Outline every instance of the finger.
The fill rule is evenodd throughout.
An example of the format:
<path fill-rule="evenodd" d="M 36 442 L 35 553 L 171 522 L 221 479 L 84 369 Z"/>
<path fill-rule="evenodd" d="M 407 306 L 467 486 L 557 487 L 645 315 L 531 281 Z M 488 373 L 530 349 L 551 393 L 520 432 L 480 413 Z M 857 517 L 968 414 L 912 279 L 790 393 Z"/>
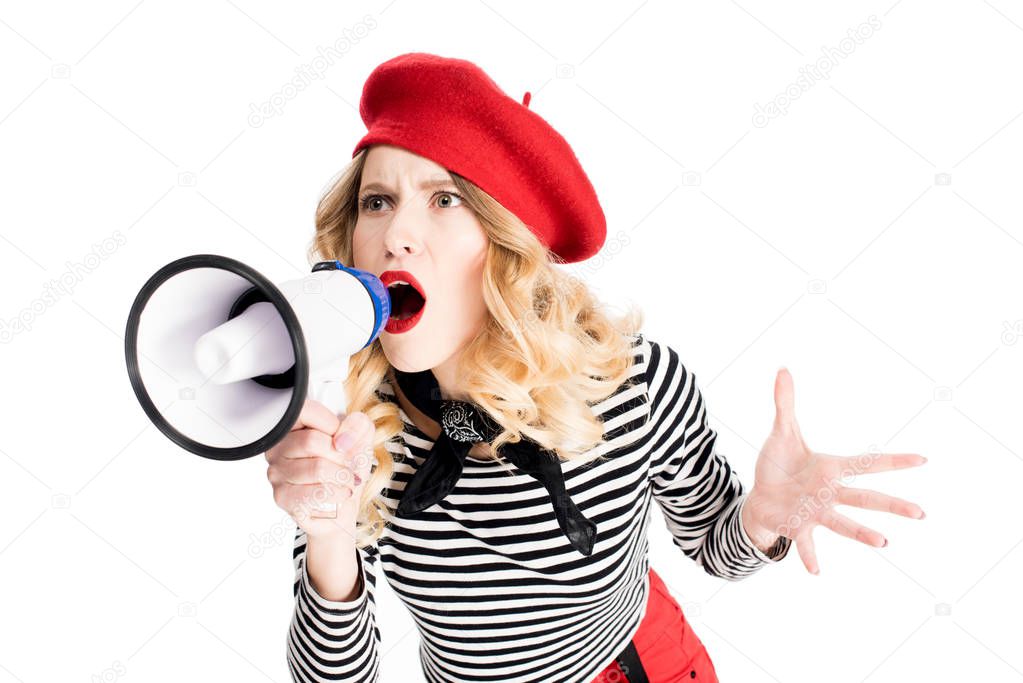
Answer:
<path fill-rule="evenodd" d="M 356 482 L 360 484 L 368 480 L 371 475 L 373 467 L 376 463 L 375 447 L 374 443 L 376 436 L 376 429 L 370 420 L 370 427 L 365 431 L 351 451 L 347 464 L 357 476 Z"/>
<path fill-rule="evenodd" d="M 338 428 L 332 433 L 336 450 L 348 450 L 364 436 L 367 432 L 371 432 L 375 427 L 373 422 L 363 411 L 357 411 L 349 414 L 340 422 Z M 351 437 L 343 437 L 347 433 Z"/>
<path fill-rule="evenodd" d="M 332 489 L 324 487 L 318 484 L 306 485 L 294 485 L 284 484 L 281 488 L 280 501 L 279 505 L 283 508 L 298 521 L 319 509 L 325 504 L 334 503 L 341 506 L 351 497 L 350 489 L 336 487 Z M 342 518 L 318 518 L 318 520 L 334 522 L 341 526 Z"/>
<path fill-rule="evenodd" d="M 355 485 L 359 486 L 369 478 L 373 465 L 376 461 L 374 449 L 374 443 L 376 431 L 374 423 L 363 413 L 353 413 L 350 417 L 355 418 L 361 415 L 365 420 L 356 420 L 356 431 L 346 430 L 344 424 L 333 440 L 333 446 L 342 457 L 342 464 L 350 470 L 354 476 Z"/>
<path fill-rule="evenodd" d="M 777 373 L 774 388 L 774 397 L 776 409 L 775 427 L 785 427 L 795 424 L 794 397 L 794 387 L 791 374 L 786 368 L 782 367 Z"/>
<path fill-rule="evenodd" d="M 873 473 L 919 466 L 927 462 L 927 458 L 917 453 L 884 453 L 856 456 L 847 456 L 842 459 L 846 465 L 856 473 Z"/>
<path fill-rule="evenodd" d="M 272 486 L 300 486 L 320 484 L 334 480 L 340 483 L 345 483 L 349 486 L 353 485 L 351 475 L 338 474 L 337 470 L 341 470 L 342 466 L 317 456 L 307 458 L 287 459 L 272 465 L 267 470 L 267 478 Z"/>
<path fill-rule="evenodd" d="M 841 535 L 874 547 L 883 547 L 887 545 L 887 541 L 881 533 L 867 527 L 843 515 L 832 510 L 827 510 L 820 515 L 819 520 L 821 524 Z"/>
<path fill-rule="evenodd" d="M 355 476 L 355 486 L 368 479 L 371 466 L 375 460 L 373 452 L 373 442 L 375 435 L 375 426 L 365 413 L 356 412 L 350 414 L 343 423 L 337 434 L 333 437 L 311 430 L 305 430 L 310 434 L 309 439 L 313 445 L 309 448 L 322 457 L 349 469 Z"/>
<path fill-rule="evenodd" d="M 294 485 L 324 484 L 336 487 L 355 487 L 353 471 L 348 467 L 320 457 L 313 457 L 290 460 L 280 467 L 280 474 L 283 483 Z"/>
<path fill-rule="evenodd" d="M 906 500 L 871 490 L 848 487 L 840 487 L 836 496 L 836 502 L 840 504 L 849 505 L 867 509 L 897 514 L 911 518 L 920 519 L 924 517 L 924 511 L 917 505 Z"/>
<path fill-rule="evenodd" d="M 304 404 L 296 422 L 292 427 L 291 431 L 306 428 L 314 429 L 332 435 L 337 431 L 345 415 L 338 416 L 321 403 L 312 399 L 307 399 Z"/>
<path fill-rule="evenodd" d="M 812 528 L 800 534 L 795 538 L 798 553 L 807 571 L 813 574 L 819 574 L 819 566 L 815 551 L 815 545 L 812 536 Z"/>
<path fill-rule="evenodd" d="M 330 435 L 314 429 L 307 429 L 297 432 L 293 432 L 284 438 L 287 442 L 285 448 L 280 449 L 282 459 L 287 460 L 295 460 L 313 458 L 321 458 L 332 461 L 339 465 L 346 465 L 345 453 L 336 451 Z"/>

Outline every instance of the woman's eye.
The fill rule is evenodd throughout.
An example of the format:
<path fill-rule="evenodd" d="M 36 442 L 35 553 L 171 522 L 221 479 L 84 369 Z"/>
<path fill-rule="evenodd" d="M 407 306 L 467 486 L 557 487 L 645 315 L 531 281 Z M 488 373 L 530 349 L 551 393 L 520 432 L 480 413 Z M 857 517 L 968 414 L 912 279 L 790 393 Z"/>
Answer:
<path fill-rule="evenodd" d="M 438 198 L 438 205 L 444 208 L 462 205 L 463 198 L 455 192 L 440 192 Z M 445 198 L 447 198 L 449 202 L 444 203 Z"/>
<path fill-rule="evenodd" d="M 364 197 L 359 200 L 359 206 L 363 211 L 376 212 L 383 210 L 385 204 L 389 201 L 386 196 L 377 194 L 371 194 Z M 438 206 L 442 208 L 453 208 L 461 205 L 463 201 L 462 196 L 454 192 L 444 191 L 436 193 Z"/>
<path fill-rule="evenodd" d="M 385 201 L 384 196 L 375 194 L 366 196 L 360 200 L 360 206 L 363 210 L 372 211 L 376 211 L 381 208 L 380 203 Z"/>

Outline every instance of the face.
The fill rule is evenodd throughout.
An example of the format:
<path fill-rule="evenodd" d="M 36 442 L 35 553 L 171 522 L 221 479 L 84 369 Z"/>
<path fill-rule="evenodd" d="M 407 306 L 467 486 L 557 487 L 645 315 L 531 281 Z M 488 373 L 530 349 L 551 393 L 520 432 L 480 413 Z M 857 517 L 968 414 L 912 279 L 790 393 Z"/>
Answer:
<path fill-rule="evenodd" d="M 391 296 L 392 316 L 379 338 L 390 364 L 401 371 L 414 372 L 449 365 L 480 330 L 487 314 L 482 292 L 483 267 L 489 239 L 474 212 L 462 200 L 448 172 L 441 165 L 401 148 L 388 145 L 373 145 L 367 154 L 359 190 L 358 218 L 353 236 L 354 267 L 381 277 Z"/>

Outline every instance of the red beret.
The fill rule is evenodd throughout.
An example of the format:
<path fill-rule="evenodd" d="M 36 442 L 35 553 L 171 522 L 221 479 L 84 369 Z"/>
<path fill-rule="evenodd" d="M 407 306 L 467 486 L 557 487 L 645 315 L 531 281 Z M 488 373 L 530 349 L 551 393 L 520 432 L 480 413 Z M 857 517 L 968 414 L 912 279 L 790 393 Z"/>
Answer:
<path fill-rule="evenodd" d="M 506 95 L 481 68 L 469 61 L 422 53 L 404 53 L 377 66 L 366 80 L 360 102 L 360 115 L 369 130 L 353 149 L 353 156 L 371 144 L 392 144 L 429 159 L 475 183 L 525 223 L 551 252 L 568 264 L 589 258 L 599 251 L 606 238 L 606 220 L 593 187 L 568 143 L 549 123 L 528 108 L 530 93 L 525 93 L 522 103 Z"/>

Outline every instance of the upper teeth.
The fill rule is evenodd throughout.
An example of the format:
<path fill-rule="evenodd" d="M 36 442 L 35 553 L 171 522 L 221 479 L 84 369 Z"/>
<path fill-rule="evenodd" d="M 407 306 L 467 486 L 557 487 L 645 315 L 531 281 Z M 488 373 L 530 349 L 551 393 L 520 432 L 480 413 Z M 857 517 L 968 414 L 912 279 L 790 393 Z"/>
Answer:
<path fill-rule="evenodd" d="M 404 281 L 398 280 L 396 280 L 391 282 L 388 286 L 399 285 L 409 285 L 410 283 Z"/>

